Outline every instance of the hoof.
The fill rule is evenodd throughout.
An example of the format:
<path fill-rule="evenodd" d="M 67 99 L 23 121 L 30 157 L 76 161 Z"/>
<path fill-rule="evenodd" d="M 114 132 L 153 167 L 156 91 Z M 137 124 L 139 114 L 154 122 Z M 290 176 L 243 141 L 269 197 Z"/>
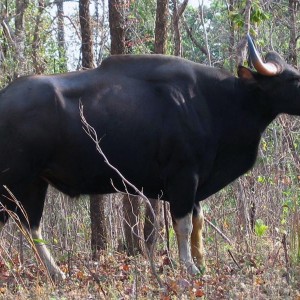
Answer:
<path fill-rule="evenodd" d="M 197 267 L 201 272 L 202 274 L 206 268 L 205 258 L 204 260 L 203 256 L 201 259 L 196 259 L 195 257 L 194 261 Z"/>
<path fill-rule="evenodd" d="M 191 275 L 193 275 L 193 276 L 201 273 L 199 269 L 198 269 L 194 263 L 186 263 L 185 265 L 188 273 Z"/>
<path fill-rule="evenodd" d="M 55 283 L 59 283 L 60 281 L 64 281 L 66 279 L 66 275 L 59 269 L 57 270 L 53 270 L 50 272 L 49 272 L 52 279 Z"/>

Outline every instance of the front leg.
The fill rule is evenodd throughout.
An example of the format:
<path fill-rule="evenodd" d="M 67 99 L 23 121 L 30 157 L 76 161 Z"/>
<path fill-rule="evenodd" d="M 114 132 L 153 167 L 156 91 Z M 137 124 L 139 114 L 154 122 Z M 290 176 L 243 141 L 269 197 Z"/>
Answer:
<path fill-rule="evenodd" d="M 56 281 L 60 281 L 65 279 L 66 277 L 65 275 L 56 264 L 54 259 L 48 249 L 41 234 L 41 232 L 40 227 L 36 228 L 32 228 L 29 232 L 31 235 L 36 247 L 37 252 L 40 258 L 44 264 L 53 280 Z"/>
<path fill-rule="evenodd" d="M 190 240 L 193 226 L 192 221 L 192 213 L 195 201 L 195 197 L 198 183 L 198 177 L 192 168 L 186 168 L 172 174 L 172 177 L 168 179 L 167 191 L 173 223 L 174 230 L 176 234 L 180 261 L 186 267 L 188 272 L 193 275 L 199 273 L 199 270 L 194 263 L 192 257 L 190 244 Z"/>
<path fill-rule="evenodd" d="M 179 256 L 181 263 L 185 266 L 187 270 L 190 274 L 194 275 L 199 273 L 199 270 L 194 263 L 192 257 L 189 242 L 191 235 L 193 226 L 192 221 L 192 214 L 188 213 L 185 217 L 176 219 L 177 218 L 173 218 L 173 224 L 174 230 L 176 234 L 178 246 Z"/>

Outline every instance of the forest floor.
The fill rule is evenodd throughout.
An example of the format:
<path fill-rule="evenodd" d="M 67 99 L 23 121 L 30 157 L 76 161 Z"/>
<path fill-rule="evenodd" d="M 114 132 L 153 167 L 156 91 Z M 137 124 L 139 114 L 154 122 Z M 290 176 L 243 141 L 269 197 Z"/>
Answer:
<path fill-rule="evenodd" d="M 53 284 L 36 262 L 28 259 L 20 263 L 20 256 L 17 251 L 7 259 L 0 261 L 0 299 L 38 299 L 62 300 L 71 299 L 159 299 L 163 300 L 176 299 L 283 299 L 300 300 L 300 266 L 287 263 L 284 248 L 280 243 L 274 245 L 266 239 L 257 239 L 255 250 L 247 251 L 241 247 L 229 249 L 225 243 L 219 242 L 218 251 L 211 251 L 212 255 L 207 257 L 207 266 L 203 275 L 193 277 L 189 275 L 177 265 L 177 254 L 171 258 L 165 250 L 157 250 L 154 260 L 156 275 L 151 272 L 149 261 L 143 256 L 129 257 L 123 253 L 104 251 L 100 254 L 97 262 L 91 261 L 88 254 L 73 254 L 60 260 L 60 267 L 67 275 L 67 279 L 62 282 Z M 207 243 L 207 252 L 215 245 Z"/>

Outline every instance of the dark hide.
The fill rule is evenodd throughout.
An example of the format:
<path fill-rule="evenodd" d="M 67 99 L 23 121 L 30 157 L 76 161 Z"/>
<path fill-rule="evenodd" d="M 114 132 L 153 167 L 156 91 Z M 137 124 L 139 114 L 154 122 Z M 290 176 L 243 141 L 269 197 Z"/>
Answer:
<path fill-rule="evenodd" d="M 82 128 L 79 107 L 81 101 L 85 118 L 101 138 L 100 146 L 112 165 L 121 171 L 125 177 L 151 198 L 161 198 L 169 201 L 172 214 L 176 220 L 193 211 L 194 204 L 214 194 L 251 168 L 254 164 L 261 135 L 270 123 L 279 113 L 300 114 L 299 72 L 290 67 L 275 53 L 270 53 L 267 59 L 281 65 L 282 73 L 272 77 L 264 76 L 241 67 L 238 78 L 222 70 L 201 65 L 179 58 L 155 55 L 141 56 L 114 56 L 107 59 L 97 69 L 52 76 L 31 76 L 18 79 L 3 90 L 0 95 L 0 183 L 7 186 L 26 209 L 32 227 L 38 227 L 42 213 L 47 187 L 49 183 L 68 195 L 113 193 L 115 189 L 111 184 L 111 179 L 117 188 L 124 191 L 124 186 L 117 174 L 105 164 L 94 143 Z M 1 202 L 11 210 L 16 208 L 3 196 Z"/>

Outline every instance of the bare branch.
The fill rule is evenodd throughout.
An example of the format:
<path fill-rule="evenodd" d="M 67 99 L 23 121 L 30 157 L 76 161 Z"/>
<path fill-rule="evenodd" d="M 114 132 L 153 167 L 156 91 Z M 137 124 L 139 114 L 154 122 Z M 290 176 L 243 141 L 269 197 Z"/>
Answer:
<path fill-rule="evenodd" d="M 203 54 L 207 56 L 208 54 L 207 49 L 198 42 L 194 36 L 191 29 L 189 27 L 183 15 L 182 18 L 183 24 L 188 35 L 194 45 L 199 48 L 199 49 Z"/>
<path fill-rule="evenodd" d="M 226 240 L 231 246 L 232 244 L 232 243 L 230 239 L 216 226 L 212 223 L 206 218 L 205 219 L 205 220 L 216 232 L 220 234 L 222 238 Z"/>
<path fill-rule="evenodd" d="M 97 151 L 99 152 L 104 159 L 104 162 L 113 170 L 114 170 L 124 183 L 126 185 L 130 187 L 146 202 L 149 207 L 151 212 L 154 217 L 154 227 L 157 231 L 159 227 L 159 226 L 157 218 L 155 217 L 155 213 L 149 200 L 138 188 L 125 178 L 123 174 L 115 167 L 111 164 L 101 148 L 100 145 L 101 138 L 98 138 L 96 130 L 89 124 L 85 118 L 83 111 L 83 105 L 81 101 L 79 99 L 79 105 L 81 121 L 83 125 L 83 129 L 87 134 L 94 142 L 96 146 Z M 151 247 L 150 251 L 149 251 L 146 246 L 146 251 L 150 264 L 153 275 L 156 277 L 157 281 L 161 288 L 163 288 L 163 284 L 155 269 L 155 267 L 153 259 L 153 251 L 155 247 Z"/>

